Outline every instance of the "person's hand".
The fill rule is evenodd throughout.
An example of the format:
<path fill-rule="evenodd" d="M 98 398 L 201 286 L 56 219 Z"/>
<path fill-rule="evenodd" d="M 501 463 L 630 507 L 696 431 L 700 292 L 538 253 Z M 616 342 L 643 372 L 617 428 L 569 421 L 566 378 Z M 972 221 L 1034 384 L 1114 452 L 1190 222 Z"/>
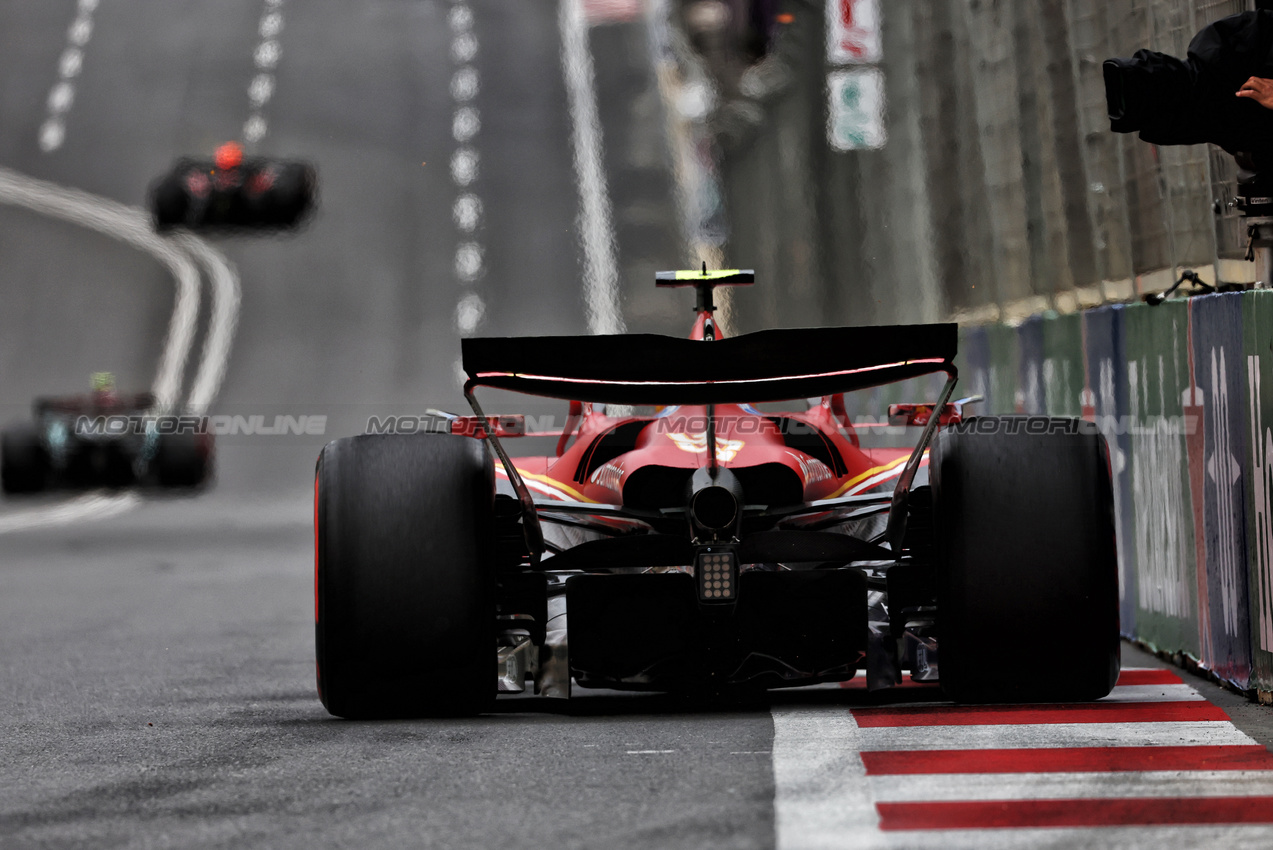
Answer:
<path fill-rule="evenodd" d="M 1269 109 L 1273 109 L 1273 80 L 1253 76 L 1244 83 L 1236 94 L 1240 97 L 1253 99 L 1262 106 Z"/>

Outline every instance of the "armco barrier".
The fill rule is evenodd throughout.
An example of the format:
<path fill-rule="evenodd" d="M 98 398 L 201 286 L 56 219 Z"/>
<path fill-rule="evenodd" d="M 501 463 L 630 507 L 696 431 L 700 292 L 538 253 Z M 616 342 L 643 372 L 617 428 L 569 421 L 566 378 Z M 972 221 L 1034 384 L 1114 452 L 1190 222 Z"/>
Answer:
<path fill-rule="evenodd" d="M 1241 687 L 1248 687 L 1251 674 L 1251 636 L 1248 619 L 1246 520 L 1244 464 L 1248 425 L 1243 345 L 1242 295 L 1237 293 L 1194 298 L 1189 301 L 1190 320 L 1192 392 L 1187 392 L 1203 413 L 1187 437 L 1195 520 L 1194 525 L 1197 552 L 1199 635 L 1202 665 Z"/>
<path fill-rule="evenodd" d="M 1170 301 L 1154 308 L 1139 304 L 1125 309 L 1126 334 L 1125 351 L 1129 407 L 1126 422 L 1131 431 L 1131 484 L 1137 584 L 1136 637 L 1160 648 L 1199 656 L 1194 529 L 1185 428 L 1184 392 L 1189 387 L 1188 304 L 1182 301 Z"/>
<path fill-rule="evenodd" d="M 1108 443 L 1114 490 L 1119 563 L 1120 625 L 1123 635 L 1135 636 L 1138 591 L 1136 561 L 1134 513 L 1131 498 L 1132 489 L 1131 438 L 1130 428 L 1120 426 L 1127 421 L 1129 411 L 1125 349 L 1125 306 L 1111 305 L 1088 311 L 1081 317 L 1087 368 L 1086 392 L 1089 396 L 1083 405 L 1089 408 Z"/>
<path fill-rule="evenodd" d="M 1246 476 L 1247 556 L 1250 628 L 1252 633 L 1253 685 L 1265 692 L 1273 691 L 1273 292 L 1252 292 L 1243 295 L 1243 343 L 1247 386 L 1248 454 L 1244 461 Z"/>

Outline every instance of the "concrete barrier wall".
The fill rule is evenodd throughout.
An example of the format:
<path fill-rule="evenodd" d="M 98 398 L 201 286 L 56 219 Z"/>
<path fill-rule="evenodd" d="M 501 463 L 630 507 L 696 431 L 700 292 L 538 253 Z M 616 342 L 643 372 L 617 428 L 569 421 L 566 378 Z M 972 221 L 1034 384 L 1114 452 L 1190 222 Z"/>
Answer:
<path fill-rule="evenodd" d="M 1159 306 L 1109 305 L 1080 314 L 1035 316 L 1018 325 L 968 326 L 961 331 L 961 396 L 979 392 L 987 398 L 974 412 L 1081 416 L 1097 422 L 1109 442 L 1119 543 L 1121 627 L 1125 634 L 1165 651 L 1184 653 L 1236 686 L 1273 692 L 1273 292 L 1249 292 L 1171 301 Z"/>

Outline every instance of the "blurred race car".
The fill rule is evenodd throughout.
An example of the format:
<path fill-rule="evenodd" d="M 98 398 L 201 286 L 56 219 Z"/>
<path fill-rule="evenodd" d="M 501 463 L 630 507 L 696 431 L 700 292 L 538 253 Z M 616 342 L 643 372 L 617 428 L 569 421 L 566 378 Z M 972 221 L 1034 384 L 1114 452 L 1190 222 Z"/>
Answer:
<path fill-rule="evenodd" d="M 465 393 L 475 414 L 443 419 L 445 433 L 370 434 L 331 441 L 318 458 L 315 483 L 316 637 L 319 696 L 332 715 L 357 718 L 477 712 L 501 692 L 569 696 L 572 681 L 580 687 L 720 694 L 847 680 L 864 668 L 871 690 L 897 685 L 904 670 L 963 702 L 1096 699 L 1111 691 L 1119 670 L 1117 580 L 1111 482 L 1106 444 L 1091 422 L 1041 417 L 971 417 L 950 401 L 956 380 L 954 324 L 771 330 L 725 339 L 714 321 L 713 286 L 753 282 L 751 271 L 659 273 L 659 285 L 697 287 L 697 319 L 689 339 L 649 335 L 464 339 Z M 917 437 L 912 448 L 872 448 L 845 414 L 844 393 L 934 373 L 948 376 L 936 403 L 893 406 L 881 424 L 901 422 Z M 504 441 L 529 435 L 524 416 L 486 417 L 473 393 L 479 385 L 571 402 L 552 455 L 511 458 Z"/>
<path fill-rule="evenodd" d="M 36 399 L 33 423 L 7 427 L 0 436 L 0 481 L 6 494 L 31 493 L 58 487 L 119 487 L 147 484 L 178 488 L 194 488 L 206 482 L 212 467 L 213 437 L 202 428 L 200 417 L 157 416 L 151 394 L 118 395 L 110 373 L 94 373 L 92 392 L 87 396 Z"/>
<path fill-rule="evenodd" d="M 182 226 L 191 230 L 260 229 L 292 229 L 303 223 L 315 205 L 317 181 L 315 168 L 309 163 L 245 157 L 238 143 L 227 143 L 219 148 L 211 160 L 183 158 L 177 161 L 169 172 L 151 186 L 150 207 L 155 227 L 159 232 Z"/>

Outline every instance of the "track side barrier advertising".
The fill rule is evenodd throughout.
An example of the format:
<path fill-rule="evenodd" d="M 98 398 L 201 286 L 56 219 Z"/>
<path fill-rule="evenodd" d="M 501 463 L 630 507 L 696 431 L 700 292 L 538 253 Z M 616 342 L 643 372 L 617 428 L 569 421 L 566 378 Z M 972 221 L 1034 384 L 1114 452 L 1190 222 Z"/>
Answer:
<path fill-rule="evenodd" d="M 1244 459 L 1246 455 L 1248 417 L 1243 349 L 1243 296 L 1236 293 L 1198 297 L 1189 300 L 1193 399 L 1201 414 L 1187 437 L 1197 545 L 1200 659 L 1204 666 L 1243 689 L 1249 686 L 1251 671 L 1251 638 L 1248 619 L 1247 550 Z"/>
<path fill-rule="evenodd" d="M 1108 440 L 1114 487 L 1119 562 L 1120 626 L 1123 634 L 1166 652 L 1183 653 L 1240 688 L 1257 688 L 1263 701 L 1273 701 L 1273 292 L 1251 291 L 1170 300 L 1160 305 L 1108 305 L 1074 315 L 1035 317 L 1014 328 L 1000 325 L 963 329 L 965 380 L 985 380 L 988 413 L 1024 412 L 1092 418 Z"/>
<path fill-rule="evenodd" d="M 1199 655 L 1194 528 L 1186 441 L 1185 392 L 1189 387 L 1188 303 L 1173 300 L 1156 307 L 1135 305 L 1125 308 L 1125 364 L 1129 403 L 1128 416 L 1118 424 L 1131 430 L 1131 480 L 1137 583 L 1137 637 L 1160 649 Z"/>
<path fill-rule="evenodd" d="M 1273 292 L 1253 292 L 1243 295 L 1243 342 L 1248 416 L 1246 469 L 1247 565 L 1249 602 L 1249 626 L 1252 633 L 1253 685 L 1266 694 L 1273 690 Z"/>
<path fill-rule="evenodd" d="M 1043 331 L 1044 319 L 1040 316 L 1033 316 L 1017 327 L 1019 358 L 1019 369 L 1018 390 L 1016 394 L 1016 408 L 1018 412 L 1030 415 L 1042 415 L 1046 413 L 1043 382 L 1044 353 L 1043 349 L 1044 335 Z"/>
<path fill-rule="evenodd" d="M 1131 430 L 1119 424 L 1128 421 L 1128 392 L 1125 350 L 1125 315 L 1127 308 L 1122 305 L 1110 305 L 1087 311 L 1082 317 L 1087 370 L 1087 383 L 1093 416 L 1108 443 L 1114 490 L 1119 565 L 1120 629 L 1126 637 L 1136 636 L 1136 615 L 1138 592 L 1131 468 Z"/>
<path fill-rule="evenodd" d="M 1009 414 L 1017 412 L 1016 400 L 1018 391 L 1019 364 L 1020 360 L 1017 330 L 1009 326 L 994 325 L 986 327 L 989 356 L 988 385 L 989 390 L 983 412 L 987 414 Z"/>
<path fill-rule="evenodd" d="M 1069 315 L 1048 317 L 1042 321 L 1042 340 L 1043 360 L 1041 374 L 1046 413 L 1053 416 L 1078 417 L 1083 415 L 1085 379 L 1082 318 L 1078 313 Z"/>

